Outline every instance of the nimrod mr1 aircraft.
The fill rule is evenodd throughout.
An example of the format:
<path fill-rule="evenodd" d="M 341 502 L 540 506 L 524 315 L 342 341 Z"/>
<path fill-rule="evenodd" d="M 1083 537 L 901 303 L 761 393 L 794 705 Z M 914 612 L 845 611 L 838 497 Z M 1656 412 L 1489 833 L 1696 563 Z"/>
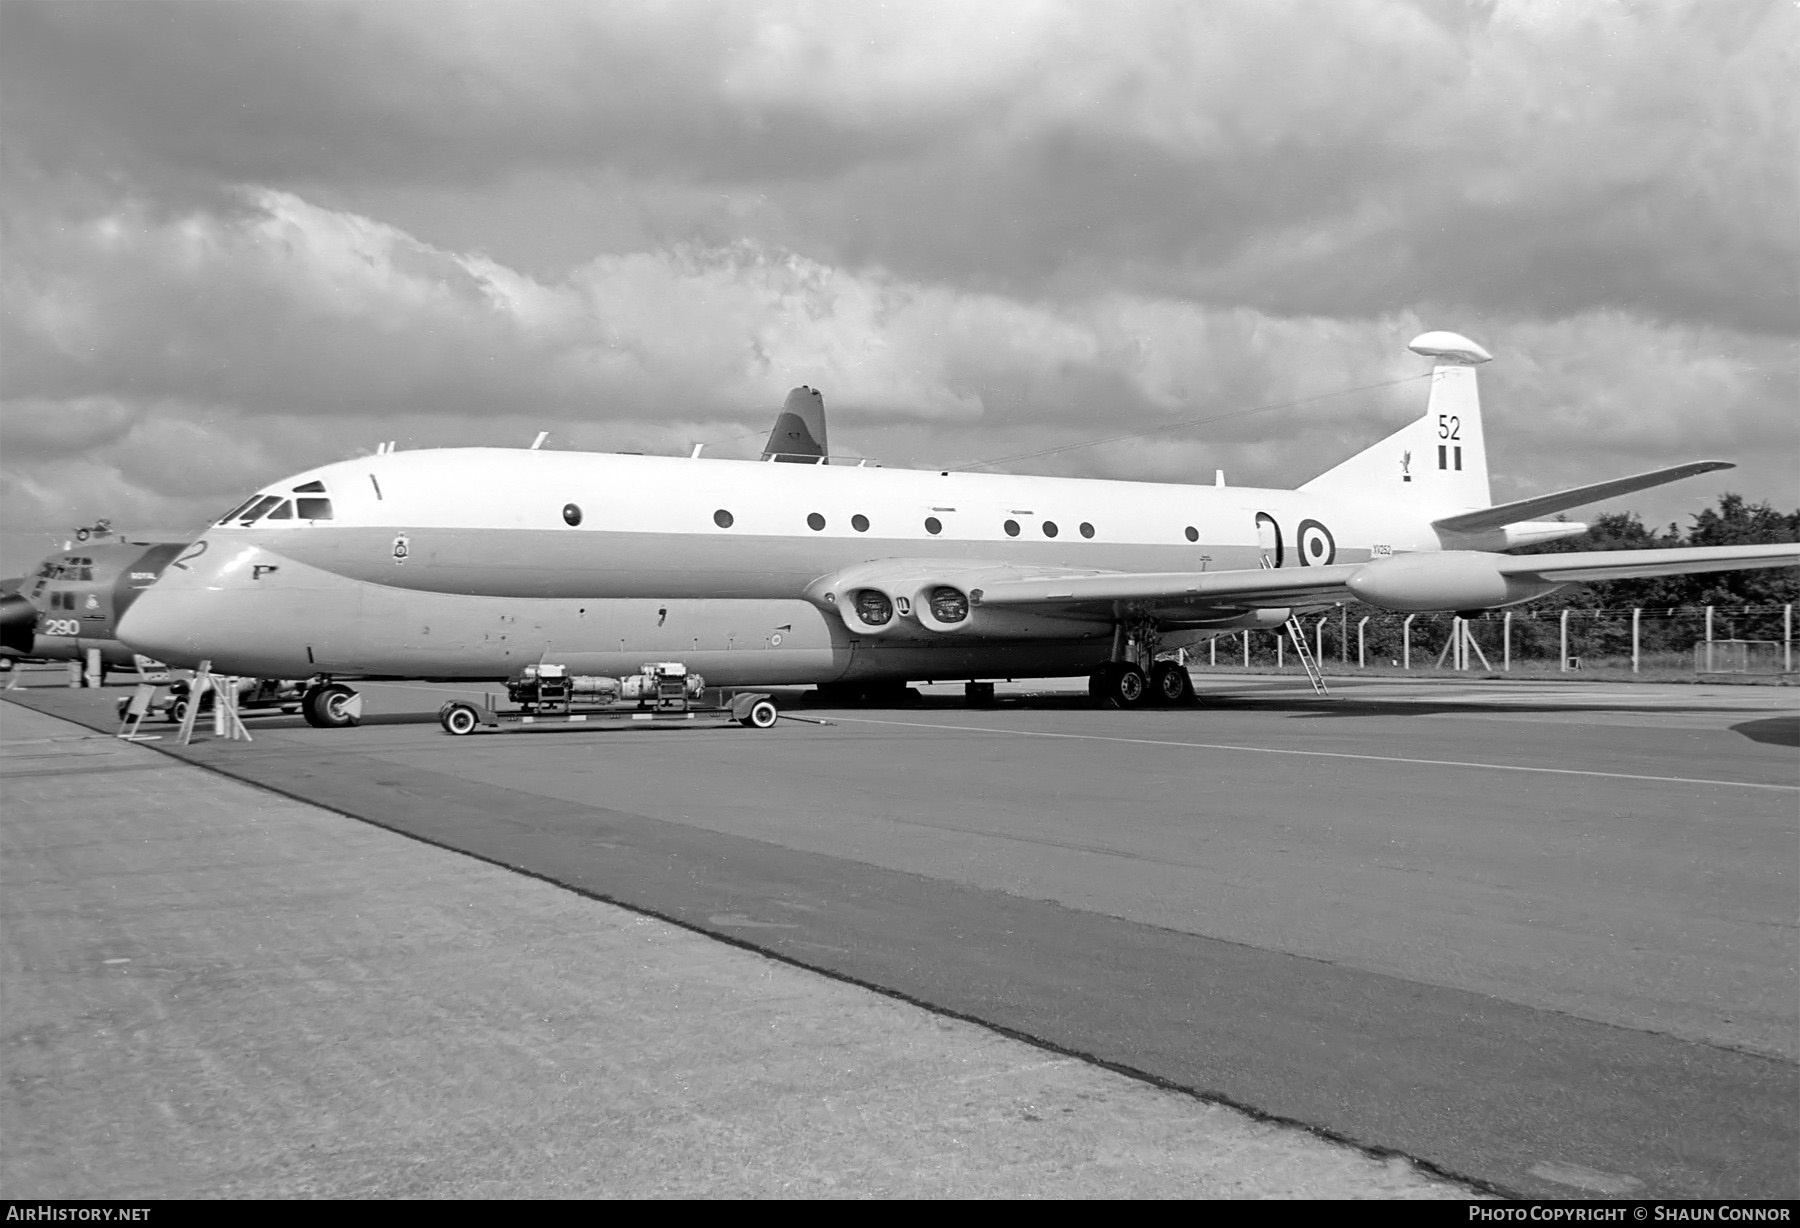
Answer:
<path fill-rule="evenodd" d="M 313 469 L 267 487 L 189 546 L 128 611 L 118 631 L 130 646 L 171 663 L 260 676 L 313 678 L 306 715 L 320 726 L 352 723 L 346 676 L 502 680 L 544 661 L 593 676 L 634 674 L 645 660 L 679 660 L 715 685 L 903 686 L 905 682 L 1089 675 L 1095 695 L 1122 706 L 1192 694 L 1188 673 L 1156 653 L 1247 628 L 1281 627 L 1295 610 L 1354 598 L 1389 610 L 1471 612 L 1522 602 L 1583 580 L 1800 564 L 1800 544 L 1510 556 L 1503 549 L 1583 532 L 1585 526 L 1542 516 L 1729 465 L 1702 461 L 1493 507 L 1475 369 L 1491 355 L 1456 333 L 1427 332 L 1410 347 L 1435 362 L 1425 415 L 1296 490 L 835 466 L 487 448 L 393 451 Z"/>

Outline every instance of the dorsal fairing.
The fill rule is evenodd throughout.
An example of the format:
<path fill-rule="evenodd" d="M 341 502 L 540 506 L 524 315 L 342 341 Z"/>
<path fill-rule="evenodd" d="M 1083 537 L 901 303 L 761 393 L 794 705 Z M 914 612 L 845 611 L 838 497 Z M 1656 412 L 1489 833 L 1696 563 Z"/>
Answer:
<path fill-rule="evenodd" d="M 791 390 L 771 432 L 762 454 L 762 459 L 792 463 L 829 464 L 826 423 L 822 395 L 818 390 L 804 385 Z"/>

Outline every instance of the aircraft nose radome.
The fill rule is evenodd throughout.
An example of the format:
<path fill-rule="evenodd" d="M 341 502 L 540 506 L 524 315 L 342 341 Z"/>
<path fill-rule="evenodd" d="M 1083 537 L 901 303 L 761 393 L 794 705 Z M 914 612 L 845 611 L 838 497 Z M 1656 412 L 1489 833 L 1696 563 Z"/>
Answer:
<path fill-rule="evenodd" d="M 38 612 L 30 600 L 16 593 L 9 593 L 0 599 L 0 648 L 23 655 L 29 655 L 34 645 L 35 629 Z"/>
<path fill-rule="evenodd" d="M 195 629 L 204 625 L 199 605 L 202 595 L 169 590 L 154 584 L 138 596 L 119 621 L 116 633 L 121 642 L 134 651 L 172 665 L 191 666 L 197 662 Z"/>

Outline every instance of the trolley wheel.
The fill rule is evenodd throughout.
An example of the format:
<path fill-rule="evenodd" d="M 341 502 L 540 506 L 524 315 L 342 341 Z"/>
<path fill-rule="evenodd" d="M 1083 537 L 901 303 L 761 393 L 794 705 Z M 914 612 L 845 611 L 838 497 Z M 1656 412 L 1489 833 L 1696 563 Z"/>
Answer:
<path fill-rule="evenodd" d="M 189 700 L 185 695 L 173 700 L 166 709 L 166 718 L 170 723 L 180 724 L 185 720 L 189 704 Z"/>
<path fill-rule="evenodd" d="M 759 729 L 767 729 L 773 727 L 778 719 L 778 709 L 772 700 L 765 698 L 755 702 L 741 721 L 744 726 Z"/>
<path fill-rule="evenodd" d="M 479 726 L 479 715 L 472 705 L 462 702 L 452 702 L 446 704 L 440 711 L 440 723 L 447 733 L 456 736 L 468 736 Z"/>

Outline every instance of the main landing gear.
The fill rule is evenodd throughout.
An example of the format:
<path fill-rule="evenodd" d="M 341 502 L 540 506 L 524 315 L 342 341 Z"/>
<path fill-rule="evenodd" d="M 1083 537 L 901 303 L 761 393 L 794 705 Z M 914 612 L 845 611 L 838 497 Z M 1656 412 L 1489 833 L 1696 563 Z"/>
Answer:
<path fill-rule="evenodd" d="M 319 728 L 342 728 L 357 725 L 361 717 L 361 698 L 354 689 L 339 683 L 326 683 L 309 687 L 303 694 L 301 706 L 302 714 L 309 725 Z"/>
<path fill-rule="evenodd" d="M 1173 661 L 1158 661 L 1147 674 L 1135 664 L 1127 662 L 1112 662 L 1102 666 L 1089 679 L 1089 695 L 1104 706 L 1127 709 L 1158 705 L 1178 706 L 1192 703 L 1194 694 L 1190 675 L 1184 667 Z"/>

